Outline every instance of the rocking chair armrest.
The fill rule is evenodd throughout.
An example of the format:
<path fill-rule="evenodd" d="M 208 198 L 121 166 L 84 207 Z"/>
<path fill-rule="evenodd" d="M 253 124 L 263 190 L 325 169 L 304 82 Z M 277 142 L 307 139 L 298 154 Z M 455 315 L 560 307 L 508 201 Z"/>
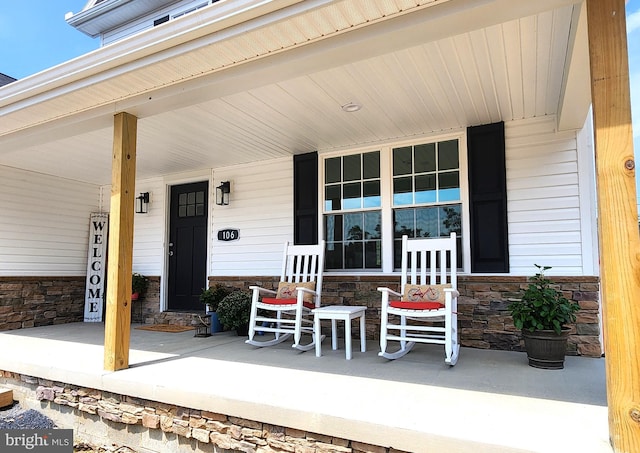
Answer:
<path fill-rule="evenodd" d="M 305 293 L 309 293 L 315 296 L 318 293 L 314 290 L 309 288 L 301 287 L 296 287 L 296 291 L 300 291 Z"/>
<path fill-rule="evenodd" d="M 277 291 L 272 290 L 257 286 L 249 286 L 249 289 L 253 291 L 257 291 L 256 290 L 260 293 L 262 293 L 273 294 L 273 295 L 277 294 Z"/>
<path fill-rule="evenodd" d="M 313 303 L 316 309 L 320 307 L 318 293 L 316 290 L 304 287 L 296 287 L 297 295 L 297 303 L 304 305 L 305 301 L 309 297 L 305 298 L 306 294 L 311 294 L 313 297 Z"/>
<path fill-rule="evenodd" d="M 378 287 L 377 290 L 381 292 L 386 293 L 389 295 L 394 295 L 400 297 L 402 296 L 402 294 L 387 287 Z"/>
<path fill-rule="evenodd" d="M 450 288 L 444 288 L 444 292 L 447 293 L 451 293 L 451 297 L 454 298 L 455 298 L 459 297 L 459 293 L 456 289 Z"/>

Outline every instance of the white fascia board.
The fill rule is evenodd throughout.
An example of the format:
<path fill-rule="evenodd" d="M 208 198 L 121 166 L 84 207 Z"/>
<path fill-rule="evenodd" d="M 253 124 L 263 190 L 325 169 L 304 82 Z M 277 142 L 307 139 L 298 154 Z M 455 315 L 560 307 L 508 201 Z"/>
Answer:
<path fill-rule="evenodd" d="M 591 85 L 586 4 L 574 5 L 569 41 L 569 47 L 564 69 L 563 81 L 558 106 L 557 125 L 558 131 L 573 130 L 579 130 L 584 126 L 591 103 Z"/>

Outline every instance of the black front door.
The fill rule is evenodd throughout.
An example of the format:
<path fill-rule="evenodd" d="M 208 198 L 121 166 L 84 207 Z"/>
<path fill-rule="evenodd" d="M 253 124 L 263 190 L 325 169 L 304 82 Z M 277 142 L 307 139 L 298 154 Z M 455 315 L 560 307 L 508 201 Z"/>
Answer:
<path fill-rule="evenodd" d="M 168 309 L 173 311 L 194 310 L 202 310 L 203 307 L 198 298 L 202 290 L 206 285 L 206 280 L 208 189 L 208 181 L 175 186 L 171 187 L 170 206 L 169 262 L 168 287 Z"/>

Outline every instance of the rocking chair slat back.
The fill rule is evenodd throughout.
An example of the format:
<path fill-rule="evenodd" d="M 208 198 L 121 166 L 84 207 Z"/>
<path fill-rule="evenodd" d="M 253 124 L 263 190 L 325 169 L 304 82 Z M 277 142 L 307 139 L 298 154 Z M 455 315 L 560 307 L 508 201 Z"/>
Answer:
<path fill-rule="evenodd" d="M 316 284 L 316 290 L 318 294 L 318 301 L 320 298 L 322 283 L 322 279 L 324 260 L 324 246 L 319 250 L 318 245 L 291 245 L 285 244 L 285 249 L 281 277 L 281 281 L 285 281 L 290 283 L 307 282 L 314 281 Z"/>
<path fill-rule="evenodd" d="M 401 293 L 404 293 L 406 284 L 419 285 L 451 284 L 453 288 L 457 287 L 456 271 L 457 267 L 456 250 L 451 244 L 455 245 L 455 232 L 452 237 L 416 239 L 408 240 L 408 236 L 403 236 L 403 249 L 409 252 L 402 255 Z M 429 249 L 425 249 L 424 241 L 428 241 Z"/>

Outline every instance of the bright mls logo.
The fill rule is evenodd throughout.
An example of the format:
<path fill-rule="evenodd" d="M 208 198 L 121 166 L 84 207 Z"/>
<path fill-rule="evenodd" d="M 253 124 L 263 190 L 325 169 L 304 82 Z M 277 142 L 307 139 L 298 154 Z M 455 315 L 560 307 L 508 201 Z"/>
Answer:
<path fill-rule="evenodd" d="M 45 453 L 73 453 L 73 430 L 69 429 L 62 429 L 60 430 L 0 430 L 0 452 L 5 453 L 22 452 Z"/>

